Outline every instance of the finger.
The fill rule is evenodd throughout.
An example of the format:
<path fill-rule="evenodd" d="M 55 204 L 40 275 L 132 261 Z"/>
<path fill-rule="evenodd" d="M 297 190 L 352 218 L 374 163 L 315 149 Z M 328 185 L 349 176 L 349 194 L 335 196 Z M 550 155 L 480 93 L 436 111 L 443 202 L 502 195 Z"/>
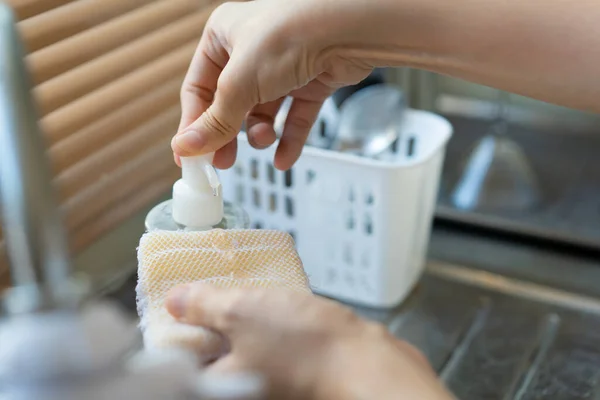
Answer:
<path fill-rule="evenodd" d="M 210 28 L 207 28 L 200 41 L 197 47 L 183 82 L 180 95 L 182 111 L 178 132 L 187 127 L 201 115 L 210 105 L 213 101 L 217 86 L 218 80 L 229 59 L 229 55 L 227 51 Z"/>
<path fill-rule="evenodd" d="M 174 152 L 182 156 L 193 156 L 216 151 L 232 140 L 238 133 L 246 115 L 251 108 L 258 103 L 258 92 L 252 59 L 241 53 L 237 53 L 243 55 L 236 57 L 232 56 L 219 77 L 213 101 L 206 111 L 179 135 L 175 136 L 172 145 Z"/>
<path fill-rule="evenodd" d="M 227 144 L 216 152 L 213 160 L 213 164 L 216 168 L 221 169 L 227 169 L 233 166 L 235 162 L 237 150 L 237 138 L 235 138 Z"/>
<path fill-rule="evenodd" d="M 308 137 L 310 130 L 318 115 L 324 100 L 307 100 L 295 98 L 292 104 L 285 122 L 284 130 L 275 155 L 274 166 L 281 170 L 287 170 L 296 162 Z"/>
<path fill-rule="evenodd" d="M 181 87 L 180 99 L 182 112 L 178 128 L 175 137 L 194 121 L 209 107 L 213 100 L 217 85 L 218 79 L 229 57 L 225 49 L 218 43 L 208 29 L 206 33 L 202 36 L 191 62 Z M 181 167 L 180 155 L 174 152 L 174 160 L 177 165 Z"/>
<path fill-rule="evenodd" d="M 224 356 L 230 352 L 231 348 L 228 338 L 227 338 L 220 333 L 215 331 L 202 329 L 201 331 L 195 331 L 193 337 L 187 340 L 182 339 L 182 343 L 185 343 L 185 347 L 196 354 L 200 365 L 207 365 Z"/>
<path fill-rule="evenodd" d="M 300 88 L 296 89 L 289 93 L 289 96 L 300 99 L 324 102 L 323 101 L 332 94 L 335 88 L 325 83 L 321 78 L 322 75 L 319 75 L 316 79 L 312 81 L 308 84 Z"/>
<path fill-rule="evenodd" d="M 277 100 L 263 104 L 259 104 L 254 107 L 246 117 L 248 139 L 250 143 L 254 148 L 261 149 L 267 148 L 275 142 L 276 138 L 276 134 L 274 128 L 274 123 L 275 117 L 285 99 L 283 97 Z"/>
<path fill-rule="evenodd" d="M 245 368 L 239 358 L 233 354 L 229 354 L 224 357 L 217 360 L 213 363 L 206 369 L 207 373 L 214 374 L 227 374 L 239 372 L 244 370 Z"/>
<path fill-rule="evenodd" d="M 255 290 L 233 289 L 223 289 L 200 283 L 193 283 L 175 288 L 168 296 L 166 303 L 167 310 L 178 320 L 187 324 L 196 325 L 215 330 L 229 336 L 235 333 L 236 328 L 246 319 L 251 318 L 260 311 L 261 306 L 255 307 L 256 303 Z"/>
<path fill-rule="evenodd" d="M 411 344 L 405 341 L 401 340 L 396 340 L 395 342 L 396 346 L 399 350 L 403 352 L 417 364 L 421 365 L 423 367 L 427 368 L 431 368 L 429 361 L 425 355 L 418 349 Z"/>

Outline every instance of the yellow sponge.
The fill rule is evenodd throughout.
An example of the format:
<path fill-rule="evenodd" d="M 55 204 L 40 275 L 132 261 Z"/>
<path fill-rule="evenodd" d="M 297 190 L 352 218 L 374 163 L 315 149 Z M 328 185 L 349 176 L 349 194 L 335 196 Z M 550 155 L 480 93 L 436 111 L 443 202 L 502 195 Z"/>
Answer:
<path fill-rule="evenodd" d="M 145 348 L 156 348 L 183 347 L 195 352 L 203 362 L 218 356 L 223 352 L 226 344 L 217 333 L 201 328 L 178 323 L 164 308 L 165 298 L 170 289 L 181 284 L 200 281 L 220 287 L 281 287 L 296 291 L 310 292 L 308 280 L 290 235 L 284 232 L 265 230 L 223 230 L 217 229 L 203 232 L 165 231 L 153 231 L 145 234 L 141 239 L 138 251 L 138 263 L 137 305 Z"/>

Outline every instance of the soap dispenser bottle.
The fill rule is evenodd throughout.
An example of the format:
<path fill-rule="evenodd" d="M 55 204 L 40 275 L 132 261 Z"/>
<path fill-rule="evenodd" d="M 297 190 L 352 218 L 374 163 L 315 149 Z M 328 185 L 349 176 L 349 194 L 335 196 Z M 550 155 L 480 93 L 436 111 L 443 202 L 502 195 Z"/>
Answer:
<path fill-rule="evenodd" d="M 147 215 L 145 222 L 147 231 L 159 230 L 176 231 L 182 230 L 187 231 L 200 231 L 214 229 L 249 229 L 249 219 L 247 213 L 239 206 L 223 201 L 222 192 L 222 187 L 215 169 L 212 164 L 214 152 L 206 155 L 181 158 L 182 176 L 173 186 L 172 198 L 155 206 Z"/>

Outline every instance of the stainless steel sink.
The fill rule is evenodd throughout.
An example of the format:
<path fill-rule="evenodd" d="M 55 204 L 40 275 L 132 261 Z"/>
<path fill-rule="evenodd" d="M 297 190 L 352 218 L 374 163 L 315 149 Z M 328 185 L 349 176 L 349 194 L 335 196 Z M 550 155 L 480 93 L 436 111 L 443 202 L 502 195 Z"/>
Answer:
<path fill-rule="evenodd" d="M 592 299 L 524 282 L 507 279 L 497 275 L 448 264 L 432 262 L 424 279 L 404 308 L 388 317 L 386 322 L 396 336 L 407 340 L 422 350 L 451 390 L 461 399 L 593 399 L 600 374 L 600 303 Z"/>
<path fill-rule="evenodd" d="M 533 245 L 529 245 L 439 229 L 433 235 L 431 253 L 444 261 L 429 261 L 426 274 L 410 298 L 397 310 L 381 311 L 357 309 L 363 316 L 384 322 L 396 336 L 412 343 L 424 353 L 453 393 L 462 400 L 503 399 L 538 399 L 568 400 L 600 398 L 600 301 L 591 284 L 598 282 L 599 264 L 590 257 L 569 255 L 565 250 L 556 251 Z"/>
<path fill-rule="evenodd" d="M 387 325 L 396 336 L 412 343 L 424 353 L 452 392 L 461 400 L 508 399 L 537 399 L 568 400 L 600 398 L 600 284 L 600 259 L 583 255 L 572 255 L 565 251 L 445 229 L 434 229 L 427 272 L 412 294 L 400 307 L 390 310 L 377 310 L 354 307 L 359 314 Z M 134 278 L 114 295 L 134 310 L 133 289 Z"/>

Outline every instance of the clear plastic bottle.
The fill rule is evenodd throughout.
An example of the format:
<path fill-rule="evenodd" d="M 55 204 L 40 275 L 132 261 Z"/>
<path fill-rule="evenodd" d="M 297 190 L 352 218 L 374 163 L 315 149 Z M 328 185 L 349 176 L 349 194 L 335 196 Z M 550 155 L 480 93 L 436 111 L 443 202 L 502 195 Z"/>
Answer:
<path fill-rule="evenodd" d="M 146 216 L 145 225 L 147 230 L 190 231 L 198 231 L 214 229 L 249 229 L 249 218 L 247 214 L 241 207 L 223 201 L 220 182 L 212 163 L 213 154 L 203 156 L 189 157 L 182 157 L 182 178 L 173 185 L 173 198 L 163 202 L 154 207 Z"/>
<path fill-rule="evenodd" d="M 208 228 L 196 228 L 183 225 L 176 222 L 173 218 L 173 200 L 169 199 L 156 205 L 147 215 L 145 221 L 145 226 L 148 231 L 155 230 L 160 230 L 175 231 L 179 230 L 190 231 L 205 230 Z M 223 219 L 218 224 L 210 226 L 208 229 L 248 229 L 250 225 L 247 213 L 240 207 L 224 201 L 224 211 Z"/>

